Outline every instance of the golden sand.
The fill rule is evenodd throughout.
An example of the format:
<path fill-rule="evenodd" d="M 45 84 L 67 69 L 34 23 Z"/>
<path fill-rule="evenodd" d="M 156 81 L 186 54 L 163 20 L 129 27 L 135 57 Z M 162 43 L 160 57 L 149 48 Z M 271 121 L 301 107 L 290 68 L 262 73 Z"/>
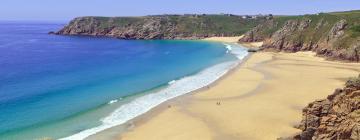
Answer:
<path fill-rule="evenodd" d="M 231 43 L 237 43 L 239 39 L 240 39 L 244 36 L 242 34 L 241 36 L 229 37 L 211 37 L 203 39 L 205 41 L 214 41 L 218 42 Z"/>
<path fill-rule="evenodd" d="M 356 76 L 360 71 L 360 64 L 327 61 L 322 58 L 316 57 L 314 53 L 310 52 L 291 53 L 281 53 L 259 52 L 249 57 L 243 64 L 227 74 L 224 78 L 211 85 L 209 89 L 205 89 L 166 102 L 147 113 L 129 122 L 127 125 L 130 126 L 126 132 L 120 135 L 114 134 L 115 139 L 128 140 L 240 140 L 269 140 L 292 135 L 298 132 L 293 126 L 299 123 L 301 119 L 301 110 L 309 103 L 317 99 L 322 99 L 333 92 L 335 88 L 342 87 L 345 80 L 350 77 Z M 207 41 L 218 41 L 228 43 L 236 43 L 242 36 L 236 37 L 214 37 L 203 39 Z M 262 45 L 262 42 L 242 44 L 247 47 L 258 47 Z M 116 128 L 112 131 L 108 133 L 118 132 Z"/>
<path fill-rule="evenodd" d="M 301 110 L 309 103 L 317 99 L 321 99 L 332 93 L 335 88 L 342 87 L 345 80 L 350 77 L 356 76 L 360 70 L 360 64 L 335 62 L 327 61 L 321 58 L 313 56 L 315 54 L 310 52 L 292 53 L 278 53 L 260 52 L 254 54 L 238 68 L 230 73 L 224 78 L 213 85 L 208 89 L 200 91 L 196 93 L 184 96 L 168 102 L 144 115 L 141 119 L 135 120 L 135 126 L 125 133 L 118 137 L 118 139 L 125 140 L 237 140 L 241 139 L 258 140 L 274 140 L 279 137 L 284 136 L 289 136 L 300 131 L 292 127 L 301 121 Z"/>
<path fill-rule="evenodd" d="M 258 48 L 263 45 L 263 42 L 251 42 L 249 43 L 242 43 L 242 45 L 248 48 Z"/>
<path fill-rule="evenodd" d="M 213 41 L 217 42 L 232 43 L 236 43 L 240 40 L 239 39 L 243 38 L 244 35 L 240 35 L 242 36 L 228 37 L 211 37 L 203 39 L 205 41 Z M 243 46 L 250 48 L 257 48 L 261 46 L 262 46 L 263 42 L 251 42 L 247 43 L 242 43 Z"/>

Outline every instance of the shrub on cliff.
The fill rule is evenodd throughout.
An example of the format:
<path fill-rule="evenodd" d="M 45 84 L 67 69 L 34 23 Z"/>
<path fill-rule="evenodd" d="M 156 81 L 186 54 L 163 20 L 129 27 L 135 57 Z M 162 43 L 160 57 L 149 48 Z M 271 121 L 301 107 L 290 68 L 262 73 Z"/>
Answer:
<path fill-rule="evenodd" d="M 360 89 L 360 75 L 356 78 L 352 78 L 346 82 L 346 87 Z"/>

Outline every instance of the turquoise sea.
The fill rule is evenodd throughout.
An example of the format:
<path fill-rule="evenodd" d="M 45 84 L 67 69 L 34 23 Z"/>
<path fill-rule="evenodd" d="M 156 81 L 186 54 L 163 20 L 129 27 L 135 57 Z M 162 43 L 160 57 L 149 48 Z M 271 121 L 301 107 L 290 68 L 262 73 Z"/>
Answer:
<path fill-rule="evenodd" d="M 57 139 L 63 139 L 78 140 L 106 129 L 123 123 L 148 111 L 152 108 L 167 100 L 190 92 L 210 84 L 223 75 L 248 54 L 245 48 L 228 44 L 199 41 L 161 40 L 138 41 L 132 40 L 123 40 L 99 37 L 89 37 L 48 35 L 48 31 L 56 31 L 65 25 L 60 23 L 38 22 L 0 22 L 0 140 L 29 140 L 47 137 Z"/>

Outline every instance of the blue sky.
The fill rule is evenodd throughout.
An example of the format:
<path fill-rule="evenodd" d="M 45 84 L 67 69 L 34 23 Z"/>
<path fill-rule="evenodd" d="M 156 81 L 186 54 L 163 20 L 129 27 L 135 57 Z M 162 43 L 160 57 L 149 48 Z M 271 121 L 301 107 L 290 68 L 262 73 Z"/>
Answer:
<path fill-rule="evenodd" d="M 0 20 L 69 20 L 75 17 L 82 16 L 135 16 L 159 14 L 168 14 L 199 13 L 222 13 L 245 14 L 257 14 L 259 13 L 266 14 L 270 13 L 275 14 L 289 15 L 334 11 L 338 11 L 360 9 L 360 0 L 0 0 Z"/>

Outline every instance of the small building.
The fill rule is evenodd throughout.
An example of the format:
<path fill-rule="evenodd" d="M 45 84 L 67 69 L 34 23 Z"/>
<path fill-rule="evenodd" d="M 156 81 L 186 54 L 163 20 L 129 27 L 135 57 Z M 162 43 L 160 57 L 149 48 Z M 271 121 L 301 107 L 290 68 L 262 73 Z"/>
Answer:
<path fill-rule="evenodd" d="M 244 19 L 248 19 L 252 18 L 252 17 L 248 15 L 245 15 L 241 17 Z"/>

